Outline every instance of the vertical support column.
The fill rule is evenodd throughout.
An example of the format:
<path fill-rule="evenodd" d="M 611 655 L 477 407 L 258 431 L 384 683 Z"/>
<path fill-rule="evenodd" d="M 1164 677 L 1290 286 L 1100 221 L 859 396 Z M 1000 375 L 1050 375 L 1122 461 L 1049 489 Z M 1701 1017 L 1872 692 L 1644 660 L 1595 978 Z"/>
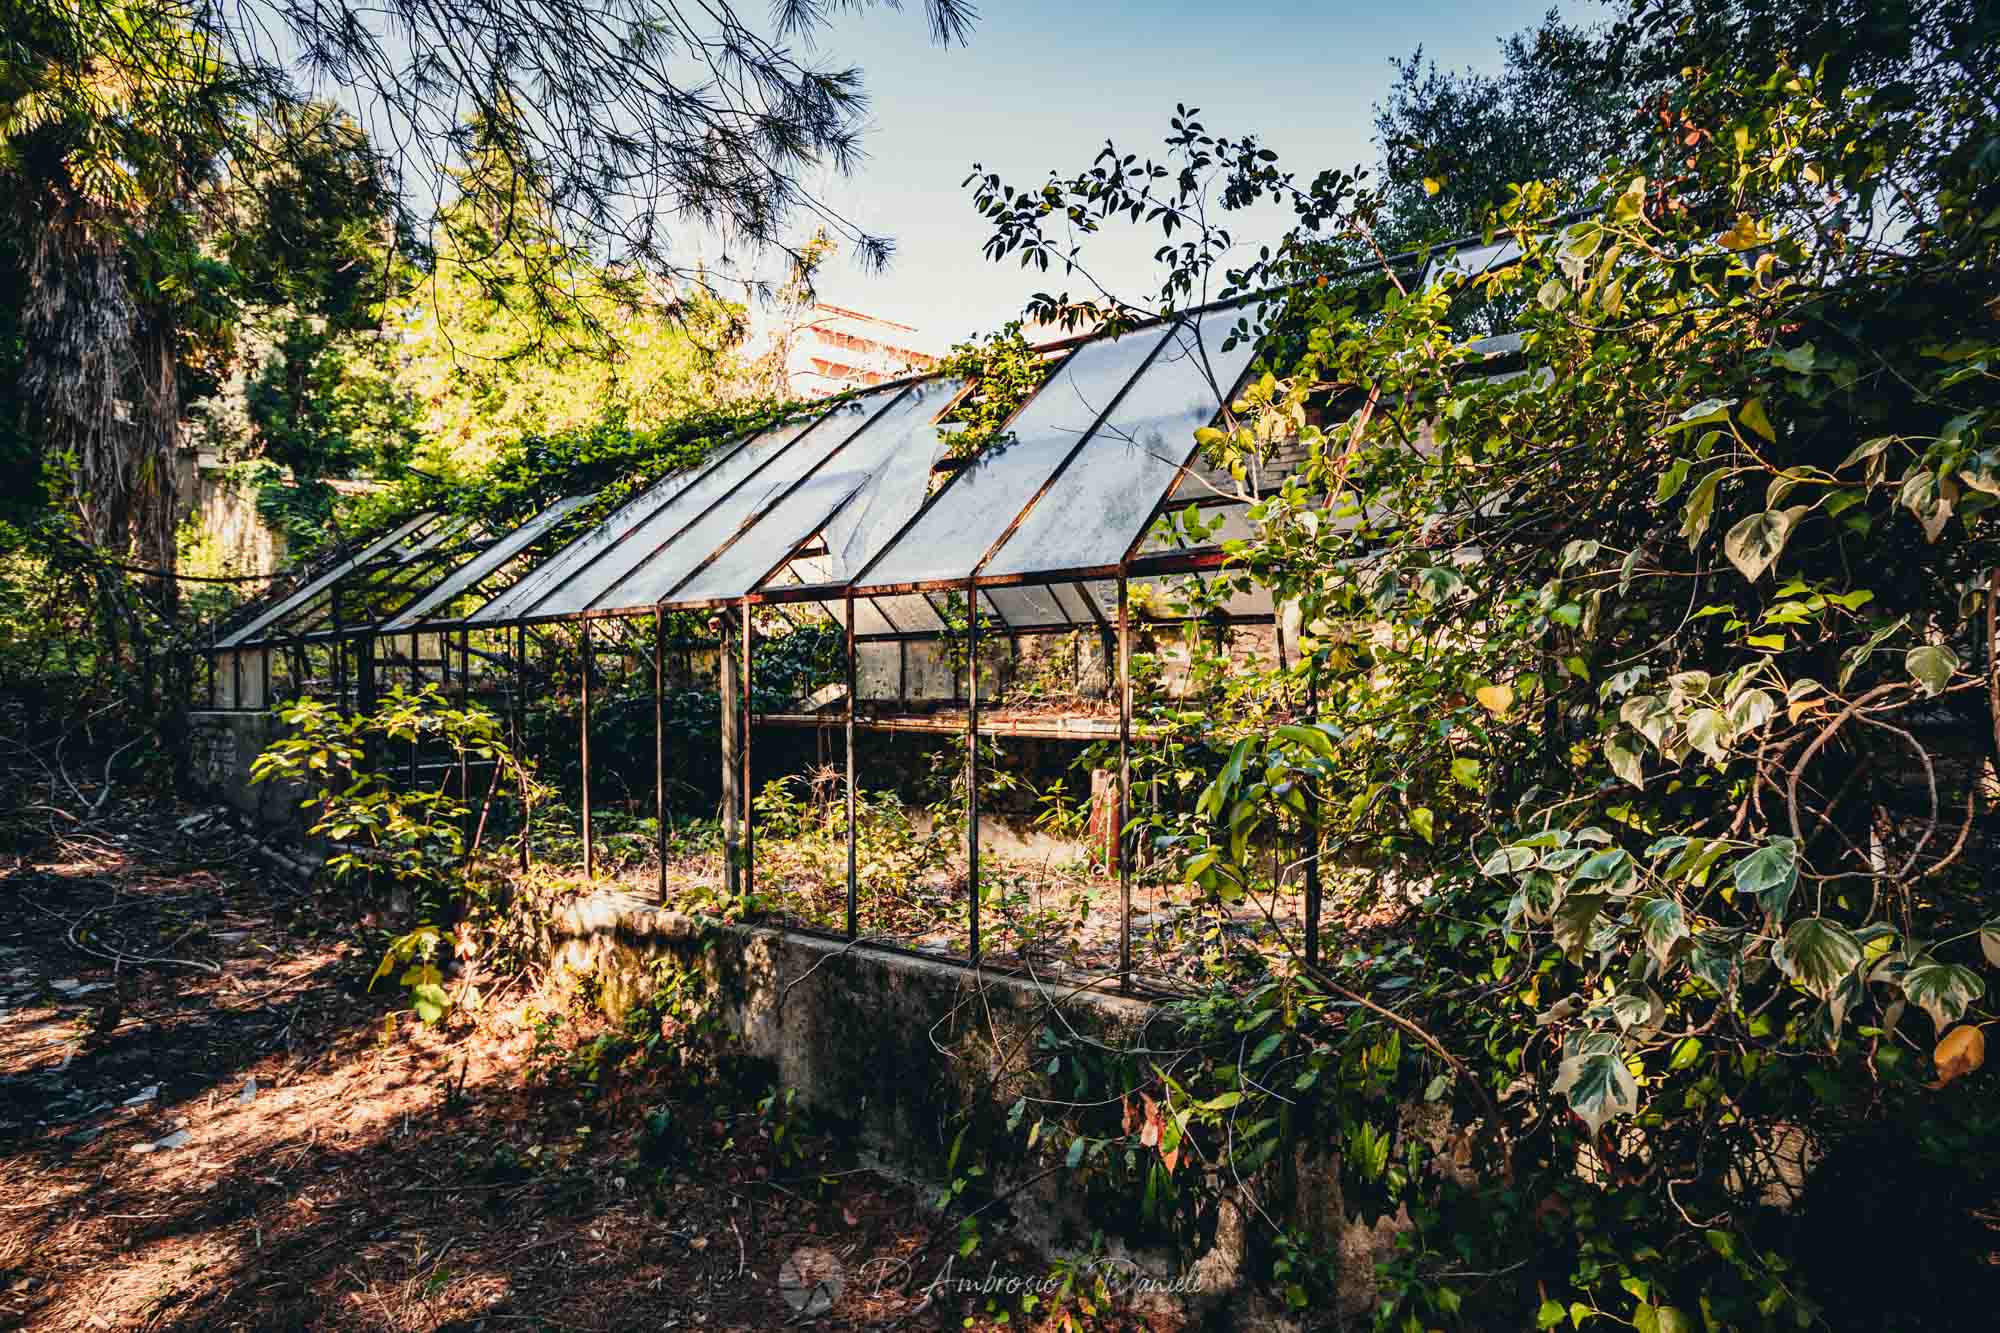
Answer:
<path fill-rule="evenodd" d="M 846 933 L 849 939 L 858 937 L 858 857 L 856 824 L 857 812 L 856 714 L 858 677 L 856 659 L 854 596 L 850 590 L 845 599 L 846 706 L 844 732 L 845 747 L 846 877 Z"/>
<path fill-rule="evenodd" d="M 666 752 L 664 732 L 664 672 L 667 638 L 664 610 L 656 609 L 654 630 L 655 684 L 655 752 L 656 764 L 655 807 L 657 827 L 657 853 L 659 864 L 657 891 L 659 900 L 664 905 L 667 895 L 667 875 L 666 868 L 669 826 L 666 805 Z"/>
<path fill-rule="evenodd" d="M 594 662 L 592 621 L 585 619 L 581 621 L 580 751 L 581 787 L 581 827 L 583 847 L 584 873 L 586 880 L 594 880 L 594 845 L 592 815 L 590 733 L 591 697 L 591 680 Z"/>
<path fill-rule="evenodd" d="M 1112 822 L 1117 858 L 1120 891 L 1119 964 L 1121 989 L 1130 989 L 1132 964 L 1132 877 L 1130 849 L 1125 846 L 1126 819 L 1130 801 L 1130 748 L 1133 699 L 1130 675 L 1130 615 L 1127 574 L 1121 568 L 1118 580 L 1118 619 L 1119 765 L 1116 811 Z"/>
<path fill-rule="evenodd" d="M 232 709 L 240 711 L 244 709 L 242 667 L 242 650 L 238 649 L 231 652 L 231 660 L 233 676 Z"/>
<path fill-rule="evenodd" d="M 1308 967 L 1316 967 L 1319 961 L 1320 945 L 1320 923 L 1322 907 L 1320 812 L 1318 796 L 1309 788 L 1306 799 L 1306 819 L 1305 901 L 1304 905 L 1305 933 L 1304 957 Z M 1318 722 L 1317 688 L 1317 660 L 1307 658 L 1307 687 L 1308 722 Z"/>
<path fill-rule="evenodd" d="M 512 695 L 510 713 L 511 748 L 518 764 L 522 753 L 522 738 L 525 727 L 525 702 L 527 635 L 525 626 L 518 626 L 514 638 L 515 648 L 512 665 Z M 529 868 L 531 857 L 531 808 L 524 788 L 520 803 L 520 820 L 519 868 L 524 872 Z"/>
<path fill-rule="evenodd" d="M 747 896 L 755 893 L 752 763 L 752 654 L 753 626 L 748 599 L 743 602 L 741 620 L 742 642 L 741 682 L 742 700 L 739 751 L 741 765 L 740 798 L 742 803 L 743 889 Z"/>
<path fill-rule="evenodd" d="M 272 700 L 272 651 L 267 645 L 262 651 L 259 710 L 269 710 Z"/>
<path fill-rule="evenodd" d="M 421 659 L 421 635 L 413 631 L 410 636 L 410 687 L 413 692 L 422 686 Z M 421 734 L 420 731 L 413 733 L 409 760 L 408 777 L 411 790 L 417 789 L 420 784 L 420 756 Z"/>
<path fill-rule="evenodd" d="M 742 695 L 738 657 L 731 649 L 729 616 L 721 616 L 718 644 L 721 760 L 721 798 L 723 823 L 724 877 L 725 892 L 732 897 L 740 895 L 742 884 L 739 822 L 742 808 L 740 789 L 741 763 L 739 753 L 739 735 Z"/>
<path fill-rule="evenodd" d="M 979 849 L 979 774 L 978 751 L 979 721 L 979 613 L 976 584 L 968 578 L 967 589 L 968 709 L 966 748 L 966 837 L 969 903 L 969 961 L 976 965 L 981 957 L 980 916 L 981 894 Z"/>

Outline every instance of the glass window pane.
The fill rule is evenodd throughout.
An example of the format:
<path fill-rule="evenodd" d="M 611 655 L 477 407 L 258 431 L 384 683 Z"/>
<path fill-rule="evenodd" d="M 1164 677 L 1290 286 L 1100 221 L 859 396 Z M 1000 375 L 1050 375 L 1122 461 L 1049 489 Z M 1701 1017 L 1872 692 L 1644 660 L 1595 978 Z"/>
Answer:
<path fill-rule="evenodd" d="M 1042 628 L 1071 624 L 1071 618 L 1057 597 L 1054 589 L 1047 586 L 1018 586 L 984 589 L 984 594 L 1010 629 Z"/>
<path fill-rule="evenodd" d="M 467 618 L 474 624 L 502 623 L 529 613 L 534 604 L 561 583 L 706 474 L 709 469 L 740 451 L 749 441 L 743 439 L 723 447 L 710 459 L 664 478 L 617 509 L 599 525 L 581 536 Z"/>
<path fill-rule="evenodd" d="M 218 646 L 232 646 L 254 640 L 279 622 L 305 607 L 343 578 L 389 551 L 397 543 L 435 519 L 436 515 L 427 513 L 419 516 L 366 546 L 352 558 L 342 562 L 318 576 L 243 627 L 220 640 Z"/>
<path fill-rule="evenodd" d="M 1166 336 L 1164 328 L 1149 328 L 1116 338 L 1085 344 L 1068 359 L 1021 412 L 1011 428 L 1013 442 L 985 450 L 951 479 L 928 511 L 861 578 L 866 587 L 966 578 Z"/>
<path fill-rule="evenodd" d="M 1024 575 L 1116 567 L 1140 538 L 1195 448 L 1193 432 L 1214 419 L 1256 350 L 1247 339 L 1223 352 L 1225 337 L 1242 312 L 1234 307 L 1204 315 L 1197 324 L 1177 326 L 1160 352 L 1001 549 L 980 573 L 994 575 Z"/>
<path fill-rule="evenodd" d="M 687 549 L 680 537 L 690 526 L 722 509 L 734 512 L 738 519 L 770 489 L 773 478 L 790 471 L 795 445 L 805 440 L 818 418 L 787 423 L 755 437 L 656 510 L 568 580 L 542 597 L 532 609 L 536 616 L 572 615 L 587 609 L 619 609 L 649 605 L 657 598 L 638 598 L 612 591 L 639 569 L 673 557 L 668 553 Z M 700 554 L 706 554 L 717 543 L 710 541 Z"/>
<path fill-rule="evenodd" d="M 879 435 L 881 464 L 866 486 L 828 523 L 824 532 L 829 555 L 827 581 L 846 581 L 860 571 L 920 508 L 928 495 L 932 469 L 945 450 L 945 437 L 931 421 L 957 396 L 964 382 L 956 379 L 933 379 L 912 386 L 909 396 L 867 430 L 869 436 Z M 857 440 L 848 453 L 863 443 Z"/>
<path fill-rule="evenodd" d="M 768 573 L 802 543 L 825 529 L 830 553 L 823 563 L 839 569 L 846 543 L 854 539 L 851 524 L 837 546 L 834 522 L 887 483 L 897 482 L 907 502 L 898 523 L 920 504 L 934 447 L 925 447 L 924 434 L 936 435 L 929 421 L 948 399 L 930 383 L 887 395 L 863 396 L 841 410 L 854 412 L 853 421 L 865 424 L 794 490 L 688 579 L 664 594 L 669 605 L 740 597 L 756 589 Z M 831 420 L 820 429 L 838 444 L 835 428 L 842 423 Z M 894 517 L 885 505 L 876 505 L 878 522 Z M 786 467 L 787 481 L 797 478 L 797 470 Z"/>
<path fill-rule="evenodd" d="M 487 578 L 539 538 L 561 519 L 591 498 L 586 495 L 565 498 L 545 509 L 511 533 L 494 543 L 385 626 L 385 630 L 404 628 L 442 608 Z"/>

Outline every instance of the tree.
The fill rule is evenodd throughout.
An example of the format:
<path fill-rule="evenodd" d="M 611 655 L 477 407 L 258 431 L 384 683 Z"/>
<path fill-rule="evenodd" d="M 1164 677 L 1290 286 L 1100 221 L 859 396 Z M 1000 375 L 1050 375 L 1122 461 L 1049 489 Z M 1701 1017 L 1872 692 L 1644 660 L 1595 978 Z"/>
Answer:
<path fill-rule="evenodd" d="M 1258 585 L 1300 610 L 1304 659 L 1257 682 L 1266 697 L 1314 700 L 1293 717 L 1189 720 L 1178 703 L 1147 721 L 1189 730 L 1230 756 L 1187 773 L 1206 789 L 1172 832 L 1192 893 L 1232 898 L 1267 890 L 1261 839 L 1302 837 L 1324 862 L 1354 865 L 1357 907 L 1396 914 L 1394 927 L 1261 990 L 1234 1030 L 1283 1018 L 1256 1051 L 1298 1077 L 1283 1098 L 1245 1076 L 1226 1102 L 1241 1123 L 1312 1116 L 1358 1166 L 1349 1198 L 1412 1217 L 1382 1307 L 1387 1326 L 1883 1327 L 1983 1327 L 1993 1292 L 1984 1264 L 1999 1126 L 1982 1060 L 2000 932 L 1986 888 L 2000 719 L 1996 645 L 2000 256 L 2000 19 L 1945 0 L 1899 10 L 1885 55 L 1870 24 L 1773 22 L 1763 7 L 1693 8 L 1645 0 L 1625 12 L 1606 47 L 1639 71 L 1644 138 L 1582 174 L 1605 185 L 1579 220 L 1566 182 L 1520 181 L 1482 225 L 1520 246 L 1520 259 L 1479 277 L 1420 285 L 1421 265 L 1315 269 L 1324 255 L 1382 248 L 1386 199 L 1350 174 L 1288 175 L 1254 146 L 1176 127 L 1167 161 L 1062 175 L 1034 202 L 982 180 L 999 253 L 1044 253 L 1043 217 L 1151 215 L 1165 230 L 1191 229 L 1162 292 L 1192 292 L 1219 269 L 1203 219 L 1275 195 L 1295 208 L 1298 228 L 1215 293 L 1269 288 L 1261 374 L 1204 442 L 1218 463 L 1301 444 L 1305 460 L 1279 492 L 1253 498 L 1253 528 L 1193 610 Z M 1455 1100 L 1486 1152 L 1481 1186 L 1465 1190 L 1375 1127 L 1424 1095 Z M 1510 310 L 1519 350 L 1500 354 L 1465 337 L 1457 313 L 1482 300 Z"/>
<path fill-rule="evenodd" d="M 1507 201 L 1509 185 L 1524 181 L 1561 181 L 1563 206 L 1581 202 L 1598 183 L 1594 173 L 1621 151 L 1634 118 L 1638 94 L 1617 64 L 1604 58 L 1605 33 L 1568 24 L 1552 9 L 1538 27 L 1513 34 L 1502 40 L 1500 73 L 1444 72 L 1419 49 L 1395 63 L 1396 79 L 1376 109 L 1376 126 L 1385 195 L 1382 234 L 1393 250 L 1479 233 L 1491 211 Z"/>

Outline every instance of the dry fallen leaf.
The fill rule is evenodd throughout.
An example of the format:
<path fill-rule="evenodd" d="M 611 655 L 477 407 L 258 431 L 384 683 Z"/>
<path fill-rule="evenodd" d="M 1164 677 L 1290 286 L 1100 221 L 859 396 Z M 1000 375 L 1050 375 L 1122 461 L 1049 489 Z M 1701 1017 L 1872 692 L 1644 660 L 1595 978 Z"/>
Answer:
<path fill-rule="evenodd" d="M 1938 1077 L 1932 1088 L 1940 1088 L 1983 1066 L 1985 1045 L 1982 1028 L 1973 1024 L 1962 1024 L 1948 1031 L 1937 1045 L 1934 1056 Z"/>

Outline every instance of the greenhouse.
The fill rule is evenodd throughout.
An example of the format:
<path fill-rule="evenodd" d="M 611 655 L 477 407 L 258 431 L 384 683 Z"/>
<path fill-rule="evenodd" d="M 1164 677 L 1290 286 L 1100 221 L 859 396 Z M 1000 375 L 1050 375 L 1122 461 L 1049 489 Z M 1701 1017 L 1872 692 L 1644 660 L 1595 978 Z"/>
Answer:
<path fill-rule="evenodd" d="M 978 965 L 1067 967 L 1165 983 L 1190 932 L 1286 930 L 1318 950 L 1317 858 L 1272 856 L 1275 907 L 1199 923 L 1172 903 L 1133 824 L 1190 795 L 1159 780 L 1158 738 L 1134 705 L 1166 706 L 1247 656 L 1297 660 L 1297 633 L 1263 590 L 1218 578 L 1227 539 L 1249 533 L 1252 508 L 1283 473 L 1232 475 L 1202 460 L 1194 438 L 1236 393 L 1255 352 L 1240 302 L 1043 347 L 1050 370 L 994 442 L 962 457 L 951 410 L 977 388 L 939 375 L 907 379 L 795 411 L 608 507 L 592 494 L 560 498 L 510 532 L 441 513 L 423 514 L 297 573 L 290 590 L 238 610 L 205 649 L 207 709 L 261 712 L 306 695 L 365 712 L 393 687 L 430 685 L 502 715 L 517 749 L 552 775 L 571 802 L 497 814 L 490 826 L 518 839 L 520 862 L 580 865 L 584 883 L 621 879 L 671 902 L 735 899 L 765 919 Z M 493 804 L 494 775 L 419 742 L 394 759 L 409 775 Z M 719 836 L 696 836 L 708 811 Z"/>

